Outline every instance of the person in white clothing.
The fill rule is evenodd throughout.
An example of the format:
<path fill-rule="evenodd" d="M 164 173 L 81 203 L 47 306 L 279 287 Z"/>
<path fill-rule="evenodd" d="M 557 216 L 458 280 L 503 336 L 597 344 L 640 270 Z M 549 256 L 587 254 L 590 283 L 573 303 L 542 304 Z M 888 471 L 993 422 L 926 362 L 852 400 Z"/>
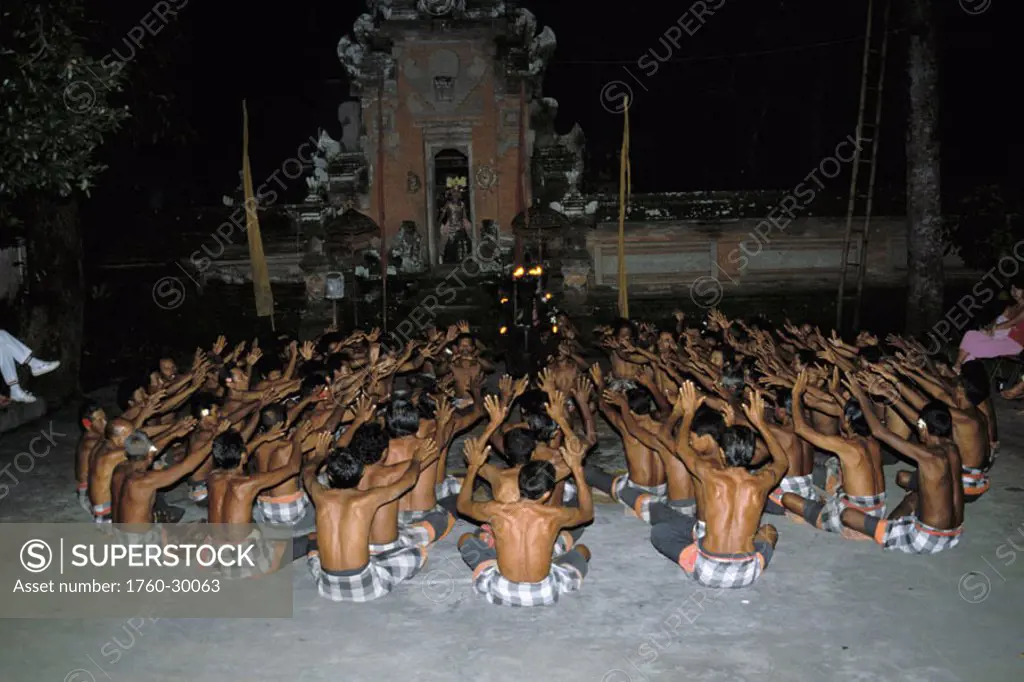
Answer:
<path fill-rule="evenodd" d="M 17 364 L 27 365 L 33 376 L 40 376 L 53 371 L 59 367 L 59 361 L 47 361 L 34 358 L 32 350 L 18 339 L 6 331 L 0 328 L 0 372 L 9 388 L 11 400 L 18 402 L 31 403 L 37 400 L 35 396 L 22 388 L 19 384 L 16 368 Z"/>

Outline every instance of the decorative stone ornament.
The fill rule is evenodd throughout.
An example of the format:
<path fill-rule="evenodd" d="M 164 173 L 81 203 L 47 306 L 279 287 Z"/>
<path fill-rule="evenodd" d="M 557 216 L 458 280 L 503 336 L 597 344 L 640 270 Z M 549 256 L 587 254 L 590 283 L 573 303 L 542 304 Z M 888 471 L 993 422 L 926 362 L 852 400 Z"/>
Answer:
<path fill-rule="evenodd" d="M 455 9 L 465 10 L 465 0 L 419 0 L 418 5 L 419 12 L 432 16 L 439 17 L 450 15 Z"/>
<path fill-rule="evenodd" d="M 492 188 L 497 184 L 498 178 L 496 171 L 490 166 L 485 165 L 477 169 L 476 174 L 476 181 L 477 187 L 483 190 L 488 190 Z"/>
<path fill-rule="evenodd" d="M 410 170 L 407 174 L 407 192 L 410 194 L 415 194 L 419 192 L 422 187 L 422 183 L 420 177 L 415 173 Z"/>

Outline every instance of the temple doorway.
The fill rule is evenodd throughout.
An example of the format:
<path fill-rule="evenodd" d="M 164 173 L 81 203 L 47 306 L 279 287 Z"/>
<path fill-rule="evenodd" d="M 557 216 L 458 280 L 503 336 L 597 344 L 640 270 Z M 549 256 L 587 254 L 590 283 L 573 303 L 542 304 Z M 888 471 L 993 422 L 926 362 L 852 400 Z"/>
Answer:
<path fill-rule="evenodd" d="M 433 156 L 433 181 L 430 189 L 432 202 L 432 225 L 431 229 L 432 259 L 435 264 L 458 264 L 471 255 L 473 242 L 473 220 L 471 208 L 470 175 L 470 162 L 467 154 L 452 148 L 443 148 Z"/>

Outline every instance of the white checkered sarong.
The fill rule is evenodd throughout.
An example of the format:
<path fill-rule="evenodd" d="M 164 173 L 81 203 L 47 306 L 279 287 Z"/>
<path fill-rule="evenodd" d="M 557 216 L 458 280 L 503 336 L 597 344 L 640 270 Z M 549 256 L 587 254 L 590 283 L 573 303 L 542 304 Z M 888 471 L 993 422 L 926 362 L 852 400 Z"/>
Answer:
<path fill-rule="evenodd" d="M 153 526 L 148 530 L 143 532 L 127 531 L 115 525 L 113 526 L 114 536 L 118 544 L 129 546 L 142 546 L 149 545 L 164 546 L 165 535 L 159 526 Z"/>
<path fill-rule="evenodd" d="M 92 505 L 91 510 L 95 524 L 107 524 L 112 523 L 112 504 L 109 502 L 98 505 Z"/>
<path fill-rule="evenodd" d="M 679 562 L 684 571 L 697 582 L 707 587 L 720 588 L 742 588 L 753 584 L 765 569 L 772 554 L 772 548 L 762 541 L 755 541 L 756 551 L 750 554 L 720 555 L 707 552 L 701 547 L 702 539 L 684 549 Z"/>
<path fill-rule="evenodd" d="M 911 554 L 934 554 L 957 547 L 962 533 L 962 526 L 949 530 L 940 530 L 924 524 L 912 515 L 879 523 L 874 539 L 886 550 L 896 550 Z"/>
<path fill-rule="evenodd" d="M 318 552 L 311 552 L 307 559 L 309 568 L 321 596 L 336 602 L 368 602 L 389 594 L 398 584 L 415 576 L 425 563 L 427 555 L 426 550 L 420 547 L 403 547 L 393 546 L 390 550 L 376 555 L 371 555 L 368 564 L 360 572 L 349 575 L 341 575 L 323 570 Z"/>
<path fill-rule="evenodd" d="M 398 525 L 398 535 L 395 541 L 385 544 L 370 544 L 369 547 L 371 555 L 383 554 L 395 548 L 411 548 L 418 547 L 425 548 L 436 541 L 433 527 L 427 522 L 404 523 L 400 521 Z M 433 513 L 433 509 L 429 512 L 419 512 L 422 514 Z"/>
<path fill-rule="evenodd" d="M 703 520 L 697 520 L 694 526 L 693 531 L 693 538 L 695 542 L 699 541 L 701 539 L 706 536 L 706 522 Z"/>
<path fill-rule="evenodd" d="M 226 579 L 230 580 L 245 579 L 270 574 L 274 566 L 274 547 L 266 541 L 259 530 L 253 529 L 245 540 L 237 544 L 237 550 L 224 553 L 226 561 L 217 566 L 218 573 Z"/>
<path fill-rule="evenodd" d="M 437 503 L 433 508 L 429 510 L 398 511 L 398 522 L 400 526 L 417 524 L 423 521 L 425 517 L 429 514 L 441 512 L 447 514 L 448 512 Z"/>
<path fill-rule="evenodd" d="M 614 498 L 646 522 L 650 524 L 650 506 L 652 502 L 667 502 L 667 483 L 654 486 L 643 486 L 630 481 L 628 474 L 624 474 L 614 479 L 612 486 L 612 494 Z M 627 486 L 641 494 L 635 505 L 631 506 L 622 501 L 620 495 Z"/>
<path fill-rule="evenodd" d="M 575 485 L 572 481 L 566 481 L 563 489 L 562 504 L 567 504 L 573 501 L 577 497 L 578 493 L 577 487 Z"/>
<path fill-rule="evenodd" d="M 841 519 L 841 514 L 844 509 L 849 508 L 856 509 L 870 516 L 884 518 L 886 510 L 885 493 L 883 492 L 875 496 L 849 496 L 840 487 L 835 494 L 827 499 L 819 518 L 820 527 L 824 530 L 836 533 L 843 533 L 844 526 Z"/>
<path fill-rule="evenodd" d="M 300 490 L 294 493 L 278 497 L 262 496 L 258 497 L 255 505 L 259 514 L 265 523 L 290 527 L 296 525 L 305 518 L 312 508 L 312 503 L 305 490 Z"/>
<path fill-rule="evenodd" d="M 521 583 L 508 580 L 500 574 L 496 560 L 489 560 L 480 564 L 474 572 L 473 588 L 489 602 L 501 606 L 524 607 L 554 605 L 562 594 L 579 590 L 582 584 L 583 578 L 575 568 L 568 565 L 552 562 L 548 576 L 539 583 Z"/>
<path fill-rule="evenodd" d="M 991 485 L 987 470 L 973 468 L 962 466 L 962 480 L 965 496 L 972 497 L 977 497 L 983 494 L 989 489 Z"/>
<path fill-rule="evenodd" d="M 84 510 L 92 514 L 92 507 L 88 495 L 88 483 L 78 484 L 76 491 L 77 500 Z"/>
<path fill-rule="evenodd" d="M 462 483 L 460 480 L 448 474 L 441 483 L 436 485 L 435 494 L 437 499 L 441 499 L 452 495 L 456 495 L 461 491 Z"/>
<path fill-rule="evenodd" d="M 812 474 L 808 474 L 803 476 L 786 476 L 781 480 L 779 485 L 773 492 L 771 496 L 781 507 L 781 496 L 785 493 L 792 493 L 813 501 L 818 501 L 820 498 L 814 487 Z"/>
<path fill-rule="evenodd" d="M 607 380 L 607 388 L 613 392 L 624 393 L 628 391 L 639 387 L 638 383 L 634 380 L 621 378 L 613 375 Z"/>

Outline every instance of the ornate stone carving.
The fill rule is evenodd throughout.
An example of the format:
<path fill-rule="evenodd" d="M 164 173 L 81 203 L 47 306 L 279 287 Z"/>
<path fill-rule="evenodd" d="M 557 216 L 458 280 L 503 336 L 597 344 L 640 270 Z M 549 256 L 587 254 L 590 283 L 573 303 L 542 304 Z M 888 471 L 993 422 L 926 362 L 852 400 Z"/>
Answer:
<path fill-rule="evenodd" d="M 431 55 L 426 66 L 411 58 L 405 59 L 401 67 L 413 90 L 407 98 L 407 107 L 413 114 L 448 113 L 478 114 L 483 112 L 483 99 L 478 90 L 488 69 L 486 61 L 477 55 L 468 65 L 461 63 L 457 55 L 449 50 L 441 49 Z"/>
<path fill-rule="evenodd" d="M 498 175 L 494 168 L 485 164 L 477 169 L 475 178 L 477 187 L 485 191 L 493 188 L 498 183 Z"/>
<path fill-rule="evenodd" d="M 418 0 L 417 6 L 419 11 L 424 14 L 431 17 L 441 17 L 453 14 L 457 16 L 464 15 L 466 8 L 466 0 Z"/>
<path fill-rule="evenodd" d="M 403 221 L 400 229 L 395 239 L 391 252 L 391 256 L 399 271 L 405 273 L 421 273 L 428 269 L 428 262 L 424 257 L 423 241 L 413 221 Z"/>

